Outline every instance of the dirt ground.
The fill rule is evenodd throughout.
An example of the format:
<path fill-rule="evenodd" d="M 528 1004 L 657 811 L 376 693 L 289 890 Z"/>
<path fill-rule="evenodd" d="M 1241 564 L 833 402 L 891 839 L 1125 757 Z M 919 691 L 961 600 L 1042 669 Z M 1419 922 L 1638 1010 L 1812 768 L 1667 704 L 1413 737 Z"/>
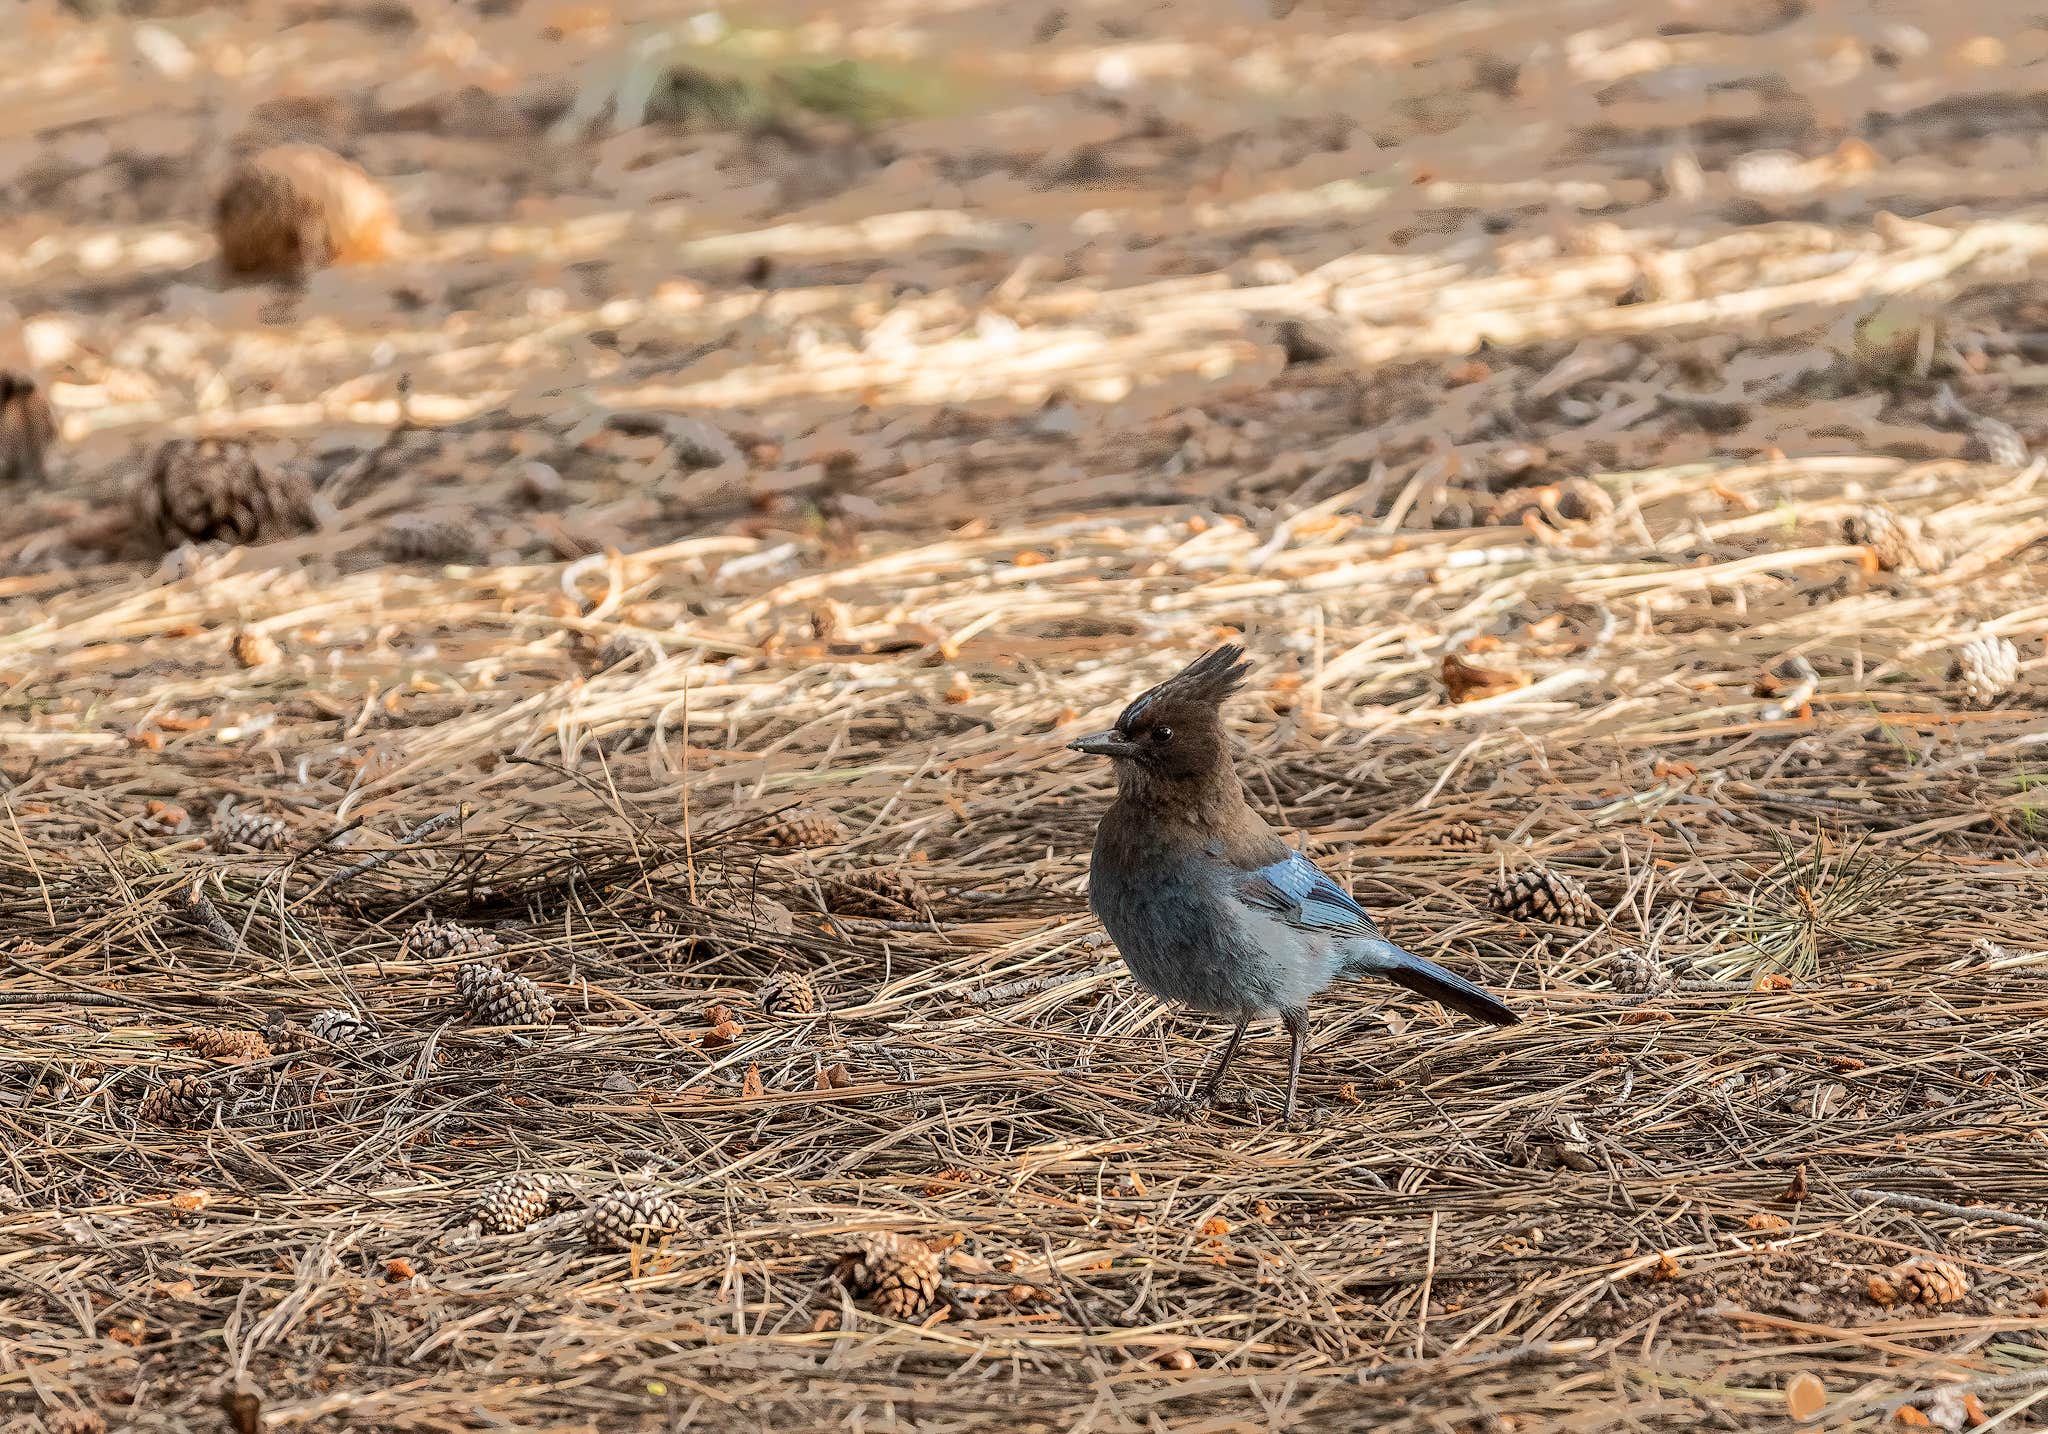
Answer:
<path fill-rule="evenodd" d="M 2038 395 L 2048 384 L 2048 21 L 2024 5 L 1830 3 L 1137 3 L 763 5 L 708 21 L 692 5 L 436 0 L 228 5 L 26 0 L 0 17 L 0 338 L 52 395 L 62 440 L 0 518 L 0 1416 L 11 1430 L 1484 1430 L 2039 1428 L 2048 1418 L 2048 923 L 2039 721 L 2048 601 Z M 1063 743 L 1222 638 L 1261 660 L 1231 719 L 1252 794 L 1407 943 L 1506 993 L 1525 1023 L 1485 1030 L 1390 990 L 1342 988 L 1319 1006 L 1299 1128 L 1278 1118 L 1285 1041 L 1257 1031 L 1224 1108 L 1166 1115 L 1224 1032 L 1138 992 L 1085 909 L 1086 852 L 1107 775 Z M 387 187 L 405 231 L 389 257 L 283 283 L 230 281 L 218 263 L 212 196 L 238 156 L 287 139 L 331 146 Z M 318 529 L 259 546 L 152 544 L 132 496 L 157 444 L 227 434 L 317 487 Z M 522 1230 L 477 1220 L 486 1190 L 521 1173 L 555 1182 Z M 592 1248 L 624 1192 L 674 1224 L 628 1251 Z M 483 1025 L 459 992 L 508 989 L 520 1026 Z M 737 116 L 704 99 L 706 74 L 762 98 Z"/>

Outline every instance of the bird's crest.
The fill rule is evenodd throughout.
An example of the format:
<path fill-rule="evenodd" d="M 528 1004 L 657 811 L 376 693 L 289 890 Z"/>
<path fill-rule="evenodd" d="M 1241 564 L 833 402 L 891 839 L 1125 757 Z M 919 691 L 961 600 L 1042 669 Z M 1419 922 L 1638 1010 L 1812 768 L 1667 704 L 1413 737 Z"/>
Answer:
<path fill-rule="evenodd" d="M 1185 703 L 1214 709 L 1241 687 L 1253 664 L 1246 656 L 1243 648 L 1235 644 L 1226 644 L 1201 656 L 1177 674 L 1144 693 L 1129 704 L 1118 721 L 1118 728 L 1127 730 L 1153 706 Z"/>

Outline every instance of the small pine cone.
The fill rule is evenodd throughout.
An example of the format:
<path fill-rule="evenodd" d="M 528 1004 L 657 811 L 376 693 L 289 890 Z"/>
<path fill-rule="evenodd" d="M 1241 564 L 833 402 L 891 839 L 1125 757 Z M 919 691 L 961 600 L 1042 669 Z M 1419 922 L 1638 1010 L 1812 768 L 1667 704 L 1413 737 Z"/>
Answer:
<path fill-rule="evenodd" d="M 530 979 L 488 964 L 476 963 L 460 967 L 455 978 L 458 998 L 475 1023 L 486 1026 L 523 1026 L 549 1024 L 554 1018 L 554 1001 L 542 988 Z"/>
<path fill-rule="evenodd" d="M 457 959 L 496 965 L 503 945 L 495 934 L 457 923 L 424 919 L 414 923 L 402 938 L 405 955 L 417 960 L 436 963 Z"/>
<path fill-rule="evenodd" d="M 938 1297 L 942 1281 L 939 1257 L 925 1244 L 893 1232 L 879 1231 L 856 1235 L 850 1248 L 841 1255 L 836 1272 L 841 1283 L 856 1297 L 867 1297 L 878 1312 L 893 1319 L 908 1320 L 920 1318 Z"/>
<path fill-rule="evenodd" d="M 375 1026 L 371 1021 L 354 1012 L 344 1008 L 329 1008 L 316 1013 L 308 1023 L 307 1030 L 315 1040 L 342 1046 L 352 1045 L 375 1036 Z"/>
<path fill-rule="evenodd" d="M 265 1058 L 272 1054 L 272 1049 L 263 1033 L 216 1025 L 195 1028 L 184 1035 L 184 1044 L 206 1058 L 221 1060 L 253 1060 Z"/>
<path fill-rule="evenodd" d="M 275 1018 L 266 1024 L 263 1034 L 266 1042 L 272 1052 L 282 1054 L 304 1054 L 325 1051 L 330 1047 L 328 1042 L 316 1036 L 304 1025 L 282 1018 Z"/>
<path fill-rule="evenodd" d="M 473 1208 L 471 1219 L 488 1233 L 507 1234 L 521 1231 L 559 1210 L 564 1195 L 554 1178 L 543 1175 L 517 1174 L 498 1181 L 481 1192 Z"/>
<path fill-rule="evenodd" d="M 0 483 L 42 482 L 45 475 L 44 454 L 56 435 L 55 419 L 48 402 L 33 379 L 23 373 L 0 369 Z"/>
<path fill-rule="evenodd" d="M 775 975 L 760 987 L 755 996 L 756 1004 L 764 1016 L 773 1019 L 788 1019 L 812 1015 L 820 1009 L 821 1003 L 813 981 L 802 972 L 783 972 Z"/>
<path fill-rule="evenodd" d="M 209 842 L 218 851 L 247 851 L 268 852 L 280 850 L 290 843 L 291 827 L 281 819 L 262 812 L 232 810 L 216 817 L 209 835 Z"/>
<path fill-rule="evenodd" d="M 1486 834 L 1480 827 L 1468 821 L 1459 820 L 1418 835 L 1413 843 L 1420 846 L 1468 849 L 1483 847 L 1486 842 Z"/>
<path fill-rule="evenodd" d="M 618 1190 L 601 1195 L 590 1206 L 587 1237 L 594 1248 L 630 1251 L 637 1246 L 656 1245 L 684 1230 L 685 1218 L 682 1206 L 669 1196 L 655 1190 Z"/>
<path fill-rule="evenodd" d="M 803 848 L 832 845 L 845 840 L 848 835 L 844 826 L 833 813 L 813 808 L 803 808 L 784 816 L 769 829 L 769 839 L 774 846 L 781 848 Z"/>
<path fill-rule="evenodd" d="M 215 1103 L 215 1097 L 207 1080 L 203 1076 L 183 1075 L 169 1078 L 149 1091 L 138 1106 L 138 1117 L 143 1123 L 168 1128 L 187 1128 L 201 1124 Z"/>
<path fill-rule="evenodd" d="M 929 913 L 928 895 L 915 879 L 898 870 L 878 867 L 856 871 L 826 881 L 823 887 L 828 910 L 835 914 L 893 919 L 921 919 Z"/>
<path fill-rule="evenodd" d="M 276 471 L 259 459 L 250 445 L 232 438 L 173 439 L 160 446 L 134 497 L 141 526 L 169 549 L 187 542 L 221 541 L 240 544 L 267 542 L 307 530 L 313 525 L 312 493 L 301 474 Z"/>
<path fill-rule="evenodd" d="M 1605 964 L 1605 975 L 1614 991 L 1633 994 L 1653 994 L 1669 989 L 1672 980 L 1661 963 L 1653 956 L 1631 947 L 1624 947 L 1612 952 Z"/>
<path fill-rule="evenodd" d="M 1542 922 L 1572 926 L 1597 926 L 1600 921 L 1600 912 L 1582 885 L 1573 877 L 1546 867 L 1538 866 L 1511 873 L 1505 873 L 1496 881 L 1489 894 L 1489 904 L 1494 911 L 1524 922 Z"/>
<path fill-rule="evenodd" d="M 259 668 L 282 659 L 283 653 L 279 644 L 266 634 L 257 630 L 244 628 L 236 631 L 231 642 L 231 653 L 237 664 L 244 669 Z"/>
<path fill-rule="evenodd" d="M 1883 504 L 1868 504 L 1843 520 L 1842 533 L 1845 542 L 1867 547 L 1880 570 L 1888 572 L 1906 572 L 1939 567 L 1939 553 L 1925 538 L 1919 520 L 1898 513 Z"/>
<path fill-rule="evenodd" d="M 1970 1291 L 1970 1281 L 1964 1269 L 1952 1261 L 1934 1256 L 1915 1256 L 1883 1272 L 1870 1275 L 1865 1283 L 1868 1294 L 1878 1304 L 1888 1307 L 1902 1300 L 1926 1306 L 1940 1306 L 1954 1303 L 1966 1298 Z"/>
<path fill-rule="evenodd" d="M 480 549 L 474 524 L 458 517 L 442 514 L 413 513 L 399 515 L 385 524 L 379 536 L 379 552 L 390 562 L 442 563 L 459 562 L 477 558 Z"/>
<path fill-rule="evenodd" d="M 241 162 L 230 174 L 216 201 L 215 222 L 223 259 L 230 272 L 293 278 L 329 264 L 372 261 L 387 255 L 398 224 L 387 194 L 362 169 L 328 150 L 309 144 L 284 144 L 267 149 Z"/>
<path fill-rule="evenodd" d="M 1960 685 L 1965 700 L 1973 707 L 1987 708 L 2012 689 L 2018 679 L 2018 652 L 2013 643 L 1997 634 L 1986 634 L 1967 642 L 1959 649 L 1948 673 L 1949 680 Z"/>

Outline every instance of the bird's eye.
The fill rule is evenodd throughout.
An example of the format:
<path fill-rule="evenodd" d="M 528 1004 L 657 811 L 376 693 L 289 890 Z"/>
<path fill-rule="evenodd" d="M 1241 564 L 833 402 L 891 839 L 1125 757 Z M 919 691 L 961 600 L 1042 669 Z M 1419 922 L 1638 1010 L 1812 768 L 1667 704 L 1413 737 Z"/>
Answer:
<path fill-rule="evenodd" d="M 1157 745 L 1163 745 L 1171 741 L 1173 734 L 1173 729 L 1169 726 L 1157 726 L 1150 732 L 1150 740 Z"/>

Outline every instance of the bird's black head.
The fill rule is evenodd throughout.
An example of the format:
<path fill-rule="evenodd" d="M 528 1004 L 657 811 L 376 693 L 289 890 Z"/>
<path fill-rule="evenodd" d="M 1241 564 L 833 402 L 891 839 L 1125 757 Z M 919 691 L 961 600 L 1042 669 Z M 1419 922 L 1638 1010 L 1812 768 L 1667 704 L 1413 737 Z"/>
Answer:
<path fill-rule="evenodd" d="M 1220 719 L 1220 703 L 1241 687 L 1252 664 L 1238 645 L 1224 645 L 1204 655 L 1178 674 L 1131 701 L 1111 730 L 1086 736 L 1069 743 L 1074 750 L 1110 757 L 1116 762 L 1120 780 L 1129 777 L 1164 783 L 1196 783 L 1231 772 L 1227 738 Z"/>

